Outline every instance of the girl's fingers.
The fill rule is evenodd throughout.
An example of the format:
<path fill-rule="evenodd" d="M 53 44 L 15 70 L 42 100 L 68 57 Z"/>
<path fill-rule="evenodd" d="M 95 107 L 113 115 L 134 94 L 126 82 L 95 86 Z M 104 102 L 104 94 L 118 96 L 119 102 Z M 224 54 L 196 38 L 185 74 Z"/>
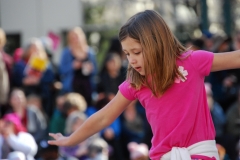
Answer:
<path fill-rule="evenodd" d="M 56 140 L 50 140 L 49 139 L 48 144 L 53 145 L 60 145 L 61 144 L 60 141 L 60 139 L 64 136 L 60 133 L 55 133 L 57 134 L 51 133 L 49 133 L 49 137 L 50 136 Z"/>
<path fill-rule="evenodd" d="M 62 135 L 61 133 L 55 133 L 57 134 L 51 133 L 49 133 L 49 136 L 54 137 L 52 138 L 57 139 L 63 136 Z"/>
<path fill-rule="evenodd" d="M 53 133 L 49 133 L 49 136 L 53 136 L 55 134 Z"/>
<path fill-rule="evenodd" d="M 51 133 L 49 133 L 49 137 L 50 136 L 55 139 L 56 139 L 55 136 L 56 138 L 55 134 Z"/>
<path fill-rule="evenodd" d="M 50 140 L 49 139 L 48 144 L 53 145 L 57 145 L 57 142 L 54 140 Z"/>

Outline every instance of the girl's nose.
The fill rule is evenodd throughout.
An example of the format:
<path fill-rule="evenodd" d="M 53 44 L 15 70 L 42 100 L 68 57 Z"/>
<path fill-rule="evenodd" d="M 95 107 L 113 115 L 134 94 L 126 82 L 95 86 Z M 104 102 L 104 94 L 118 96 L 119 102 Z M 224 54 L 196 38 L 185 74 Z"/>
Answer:
<path fill-rule="evenodd" d="M 131 64 L 135 64 L 137 62 L 135 58 L 130 58 L 130 62 Z"/>

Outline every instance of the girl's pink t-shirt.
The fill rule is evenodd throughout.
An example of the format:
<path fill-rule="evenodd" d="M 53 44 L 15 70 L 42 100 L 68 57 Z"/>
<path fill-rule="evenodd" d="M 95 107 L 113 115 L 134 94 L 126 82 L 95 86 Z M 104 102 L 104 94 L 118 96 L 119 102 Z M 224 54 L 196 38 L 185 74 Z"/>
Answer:
<path fill-rule="evenodd" d="M 170 151 L 172 147 L 187 147 L 195 143 L 206 140 L 215 140 L 215 131 L 210 112 L 207 103 L 204 81 L 205 76 L 209 75 L 213 60 L 213 53 L 201 50 L 195 51 L 190 50 L 182 55 L 183 59 L 178 59 L 177 62 L 178 68 L 186 78 L 186 81 L 176 78 L 175 83 L 159 98 L 154 97 L 150 89 L 146 87 L 142 87 L 139 91 L 131 87 L 128 81 L 125 81 L 118 87 L 123 96 L 129 100 L 133 100 L 138 99 L 146 111 L 146 115 L 149 123 L 150 123 L 153 134 L 152 141 L 152 146 L 150 152 L 150 158 L 153 160 L 159 160 L 162 155 Z"/>

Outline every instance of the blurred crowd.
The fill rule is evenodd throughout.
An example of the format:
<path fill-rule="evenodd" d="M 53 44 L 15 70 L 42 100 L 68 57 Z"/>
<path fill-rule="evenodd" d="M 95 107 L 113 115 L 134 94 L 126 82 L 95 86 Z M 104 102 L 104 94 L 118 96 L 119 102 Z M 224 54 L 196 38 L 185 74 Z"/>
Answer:
<path fill-rule="evenodd" d="M 0 127 L 0 159 L 13 159 L 17 157 L 21 160 L 32 160 L 32 159 L 43 160 L 148 160 L 148 151 L 151 146 L 151 140 L 152 134 L 151 129 L 145 117 L 145 110 L 138 101 L 133 101 L 124 112 L 109 126 L 76 146 L 64 147 L 50 146 L 47 142 L 49 139 L 48 132 L 61 133 L 64 135 L 69 135 L 73 132 L 90 116 L 106 105 L 114 96 L 118 90 L 118 86 L 124 81 L 128 63 L 124 54 L 123 54 L 119 40 L 115 37 L 109 40 L 110 45 L 105 55 L 103 64 L 99 65 L 97 60 L 95 51 L 88 43 L 84 31 L 79 27 L 75 27 L 68 31 L 66 38 L 67 45 L 61 49 L 59 63 L 55 64 L 53 60 L 54 50 L 52 44 L 41 38 L 36 37 L 29 39 L 28 43 L 15 50 L 13 54 L 5 53 L 4 48 L 7 40 L 4 30 L 0 29 L 0 108 L 1 112 Z M 221 160 L 236 160 L 239 154 L 240 148 L 240 69 L 222 71 L 211 73 L 205 80 L 206 93 L 208 98 L 208 102 L 216 132 L 216 139 Z M 204 32 L 202 38 L 190 39 L 184 45 L 193 50 L 207 50 L 215 53 L 226 52 L 240 49 L 240 32 L 236 32 L 233 37 L 229 37 L 217 35 L 208 32 Z"/>

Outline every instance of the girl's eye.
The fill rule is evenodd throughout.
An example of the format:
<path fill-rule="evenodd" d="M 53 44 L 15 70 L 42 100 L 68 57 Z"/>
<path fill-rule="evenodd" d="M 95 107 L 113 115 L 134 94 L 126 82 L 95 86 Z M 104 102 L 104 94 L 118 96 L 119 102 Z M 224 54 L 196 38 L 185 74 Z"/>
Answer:
<path fill-rule="evenodd" d="M 129 53 L 124 54 L 127 56 L 129 56 Z"/>
<path fill-rule="evenodd" d="M 137 55 L 141 53 L 142 52 L 138 52 L 134 54 L 138 54 Z"/>

